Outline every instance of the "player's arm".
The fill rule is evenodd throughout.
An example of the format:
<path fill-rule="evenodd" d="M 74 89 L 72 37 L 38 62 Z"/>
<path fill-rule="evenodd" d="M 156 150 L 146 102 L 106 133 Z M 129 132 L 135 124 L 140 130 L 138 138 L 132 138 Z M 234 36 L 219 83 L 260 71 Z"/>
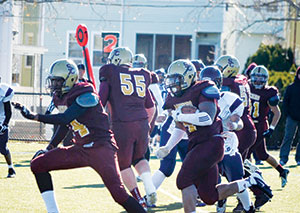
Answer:
<path fill-rule="evenodd" d="M 175 127 L 173 130 L 170 137 L 165 146 L 159 147 L 157 151 L 155 152 L 156 156 L 160 159 L 162 159 L 167 156 L 170 152 L 182 139 L 183 138 L 186 131 L 185 132 L 185 128 L 182 123 L 178 122 L 177 121 Z"/>
<path fill-rule="evenodd" d="M 2 125 L 4 125 L 8 126 L 8 124 L 11 118 L 12 114 L 11 106 L 11 102 L 9 101 L 3 103 L 4 107 L 5 120 L 4 120 Z"/>
<path fill-rule="evenodd" d="M 220 95 L 220 93 L 216 86 L 210 86 L 203 90 L 199 102 L 198 109 L 195 113 L 187 114 L 183 114 L 179 108 L 177 111 L 174 119 L 177 121 L 187 123 L 198 126 L 210 126 L 213 122 L 215 118 L 217 111 L 216 99 L 219 99 Z"/>
<path fill-rule="evenodd" d="M 106 82 L 105 78 L 101 78 L 100 80 L 101 82 L 99 88 L 99 94 L 98 92 L 100 99 L 100 100 L 103 106 L 105 107 L 107 103 L 109 95 L 109 85 L 107 81 Z"/>
<path fill-rule="evenodd" d="M 145 107 L 148 117 L 148 121 L 150 124 L 154 116 L 156 108 L 155 107 L 154 101 L 152 96 L 148 88 L 146 91 L 146 94 Z"/>
<path fill-rule="evenodd" d="M 275 128 L 278 123 L 281 116 L 281 112 L 279 107 L 278 105 L 279 101 L 279 97 L 277 95 L 273 97 L 272 97 L 268 100 L 268 104 L 270 108 L 274 115 L 270 124 L 269 129 L 264 132 L 263 135 L 265 137 L 270 137 L 272 134 Z"/>

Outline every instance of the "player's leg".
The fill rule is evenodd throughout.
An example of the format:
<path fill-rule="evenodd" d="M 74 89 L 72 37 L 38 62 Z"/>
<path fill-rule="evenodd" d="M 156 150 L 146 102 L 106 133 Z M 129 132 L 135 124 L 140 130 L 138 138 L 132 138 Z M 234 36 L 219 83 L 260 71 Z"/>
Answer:
<path fill-rule="evenodd" d="M 155 204 L 157 199 L 156 194 L 156 189 L 152 181 L 151 174 L 151 170 L 149 164 L 149 162 L 145 159 L 144 158 L 145 153 L 148 147 L 149 137 L 148 132 L 149 134 L 149 127 L 147 119 L 142 121 L 139 121 L 135 122 L 135 127 L 134 125 L 136 139 L 133 156 L 132 158 L 132 162 L 135 168 L 143 182 L 145 191 L 146 193 L 147 202 L 151 206 Z"/>
<path fill-rule="evenodd" d="M 131 167 L 133 155 L 135 136 L 134 130 L 135 130 L 134 122 L 115 122 L 114 121 L 112 130 L 113 130 L 116 141 L 119 148 L 117 152 L 118 156 L 118 163 L 120 167 L 121 175 L 123 181 L 126 187 L 137 201 L 146 206 L 145 202 L 139 191 L 137 184 L 136 178 L 134 172 Z M 147 146 L 145 149 L 146 150 Z"/>
<path fill-rule="evenodd" d="M 9 149 L 7 148 L 8 136 L 8 129 L 6 129 L 4 133 L 0 135 L 0 152 L 5 158 L 6 162 L 8 166 L 8 173 L 7 177 L 10 178 L 15 176 L 15 169 L 14 171 L 11 155 Z"/>
<path fill-rule="evenodd" d="M 88 162 L 85 156 L 80 155 L 80 146 L 76 145 L 71 147 L 57 148 L 53 149 L 48 152 L 37 157 L 31 161 L 31 169 L 34 175 L 35 175 L 36 181 L 42 197 L 45 203 L 48 212 L 58 212 L 58 209 L 53 189 L 53 185 L 51 176 L 49 172 L 53 170 L 66 169 L 77 168 L 87 166 Z"/>
<path fill-rule="evenodd" d="M 115 201 L 126 209 L 127 212 L 135 213 L 136 212 L 145 212 L 144 208 L 140 205 L 138 201 L 132 197 L 128 195 L 122 182 L 121 177 L 116 150 L 108 143 L 108 144 L 92 149 L 85 148 L 84 151 L 89 157 L 90 165 L 101 177 L 105 185 L 108 189 L 112 196 Z"/>
<path fill-rule="evenodd" d="M 239 153 L 235 153 L 235 154 L 231 156 L 229 155 L 225 155 L 222 161 L 223 161 L 223 165 L 224 171 L 226 175 L 227 180 L 230 182 L 238 180 L 243 179 L 244 173 L 243 164 L 241 156 Z M 242 204 L 244 210 L 245 209 L 247 211 L 251 208 L 252 204 L 251 202 L 249 193 L 247 189 L 242 192 L 236 194 L 239 200 Z"/>

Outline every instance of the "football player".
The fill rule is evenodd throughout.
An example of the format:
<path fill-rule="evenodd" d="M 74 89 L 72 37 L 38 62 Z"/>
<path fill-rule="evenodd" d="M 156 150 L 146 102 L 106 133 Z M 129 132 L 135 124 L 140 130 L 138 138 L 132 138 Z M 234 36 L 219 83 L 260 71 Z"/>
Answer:
<path fill-rule="evenodd" d="M 150 167 L 148 161 L 144 158 L 148 147 L 149 127 L 149 123 L 152 119 L 155 109 L 153 100 L 148 88 L 152 81 L 152 76 L 149 70 L 138 68 L 132 68 L 132 53 L 130 49 L 126 47 L 117 47 L 108 55 L 108 63 L 100 68 L 100 85 L 99 96 L 104 106 L 109 102 L 111 106 L 111 111 L 112 129 L 118 145 L 119 146 L 118 157 L 122 178 L 125 185 L 131 193 L 140 203 L 145 204 L 138 190 L 135 175 L 130 165 L 134 166 L 143 182 L 146 194 L 147 202 L 152 205 L 156 203 L 156 189 L 152 182 Z"/>
<path fill-rule="evenodd" d="M 0 83 L 0 152 L 5 158 L 6 162 L 8 166 L 8 173 L 7 178 L 10 178 L 15 177 L 16 174 L 14 169 L 10 152 L 7 146 L 8 138 L 8 128 L 9 122 L 11 118 L 12 113 L 11 108 L 11 102 L 10 102 L 14 94 L 14 92 L 12 88 L 8 85 L 3 83 Z"/>
<path fill-rule="evenodd" d="M 197 195 L 208 205 L 213 205 L 216 201 L 224 199 L 235 193 L 240 192 L 253 185 L 257 185 L 268 192 L 269 190 L 264 182 L 258 174 L 254 173 L 246 179 L 239 180 L 226 184 L 218 184 L 218 163 L 222 160 L 224 152 L 224 141 L 221 135 L 222 129 L 222 121 L 217 117 L 219 110 L 217 104 L 220 94 L 218 89 L 212 81 L 195 81 L 196 75 L 196 70 L 193 64 L 188 60 L 176 60 L 169 67 L 166 82 L 166 87 L 170 92 L 164 105 L 164 109 L 170 109 L 174 110 L 173 115 L 176 125 L 166 146 L 160 147 L 157 152 L 161 157 L 165 157 L 170 151 L 182 138 L 185 132 L 188 134 L 189 142 L 188 151 L 181 168 L 177 177 L 177 187 L 181 190 L 184 209 L 185 212 L 195 212 Z M 197 109 L 195 113 L 185 114 L 180 110 L 185 106 L 192 106 Z"/>
<path fill-rule="evenodd" d="M 238 60 L 236 57 L 229 55 L 223 55 L 216 60 L 215 64 L 221 71 L 223 75 L 223 82 L 222 91 L 230 91 L 239 95 L 242 99 L 245 107 L 242 119 L 244 126 L 242 130 L 236 132 L 239 140 L 239 146 L 238 148 L 244 160 L 246 159 L 249 149 L 254 143 L 256 139 L 256 130 L 253 122 L 250 115 L 250 87 L 248 83 L 247 78 L 239 73 L 240 65 Z"/>
<path fill-rule="evenodd" d="M 243 128 L 243 124 L 240 118 L 243 114 L 244 108 L 242 99 L 236 94 L 231 92 L 226 91 L 221 93 L 220 98 L 218 101 L 218 104 L 220 108 L 220 113 L 218 116 L 222 119 L 223 130 L 222 135 L 224 139 L 224 157 L 222 161 L 218 164 L 221 175 L 225 176 L 229 182 L 237 180 L 243 179 L 244 174 L 244 170 L 242 158 L 238 150 L 238 144 L 239 142 L 237 137 L 233 130 L 239 130 Z M 217 87 L 221 89 L 223 78 L 222 74 L 218 68 L 213 66 L 209 66 L 201 71 L 200 76 L 200 80 L 210 80 L 214 81 Z M 237 196 L 241 202 L 243 206 L 243 210 L 246 212 L 254 212 L 254 208 L 251 202 L 248 190 L 244 190 L 243 192 L 237 194 Z M 226 199 L 218 201 L 217 208 L 217 213 L 224 213 L 226 209 Z M 221 181 L 221 178 L 218 179 Z"/>
<path fill-rule="evenodd" d="M 54 62 L 50 68 L 50 73 L 47 79 L 50 89 L 52 90 L 54 103 L 57 108 L 66 110 L 61 113 L 48 115 L 40 114 L 34 114 L 25 107 L 19 103 L 14 103 L 15 108 L 21 111 L 21 114 L 26 118 L 46 123 L 55 124 L 59 125 L 58 129 L 45 150 L 39 150 L 34 156 L 31 162 L 31 169 L 35 176 L 35 178 L 48 212 L 59 212 L 54 195 L 52 180 L 49 172 L 55 170 L 76 168 L 89 166 L 95 170 L 101 177 L 105 185 L 110 192 L 114 200 L 122 206 L 129 212 L 145 212 L 144 208 L 132 197 L 128 195 L 121 180 L 117 154 L 117 147 L 112 133 L 109 127 L 108 117 L 104 110 L 97 93 L 91 83 L 83 82 L 77 83 L 78 77 L 78 70 L 76 65 L 72 60 L 62 59 Z M 75 145 L 66 147 L 57 147 L 60 142 L 68 131 L 68 127 L 72 128 L 75 140 Z"/>
<path fill-rule="evenodd" d="M 267 162 L 274 168 L 278 171 L 281 179 L 281 186 L 284 188 L 287 182 L 287 177 L 289 170 L 282 167 L 273 156 L 268 153 L 266 147 L 266 142 L 265 138 L 270 138 L 280 118 L 281 114 L 278 104 L 279 102 L 279 95 L 277 87 L 267 85 L 268 80 L 269 76 L 267 68 L 261 65 L 255 67 L 252 71 L 250 75 L 251 103 L 251 115 L 256 127 L 257 131 L 257 138 L 255 143 L 250 149 L 250 153 L 256 151 L 257 155 L 259 159 Z M 270 124 L 268 124 L 268 114 L 271 109 L 274 115 Z"/>

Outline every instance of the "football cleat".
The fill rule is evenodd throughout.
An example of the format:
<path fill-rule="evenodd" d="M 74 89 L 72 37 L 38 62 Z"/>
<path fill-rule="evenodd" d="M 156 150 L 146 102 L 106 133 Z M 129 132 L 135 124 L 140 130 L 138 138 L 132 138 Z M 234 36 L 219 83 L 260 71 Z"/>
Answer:
<path fill-rule="evenodd" d="M 274 197 L 273 196 L 272 191 L 270 188 L 265 182 L 262 177 L 260 172 L 258 171 L 256 171 L 250 175 L 246 180 L 252 185 L 255 185 L 270 198 Z"/>
<path fill-rule="evenodd" d="M 238 199 L 237 198 L 238 202 L 237 206 L 233 209 L 233 213 L 242 213 L 244 210 L 243 206 L 240 200 Z"/>
<path fill-rule="evenodd" d="M 267 195 L 262 193 L 263 194 L 260 194 L 256 196 L 254 206 L 256 210 L 258 210 L 269 201 L 270 201 L 270 199 Z"/>
<path fill-rule="evenodd" d="M 146 212 L 148 211 L 147 205 L 145 200 L 143 197 L 140 201 L 139 199 L 139 204 L 143 207 Z"/>
<path fill-rule="evenodd" d="M 15 171 L 13 168 L 9 168 L 8 171 L 7 179 L 8 178 L 12 178 L 16 176 L 16 172 Z"/>
<path fill-rule="evenodd" d="M 207 205 L 201 200 L 199 196 L 198 195 L 196 202 L 196 207 L 203 207 Z"/>
<path fill-rule="evenodd" d="M 156 192 L 154 192 L 148 195 L 144 196 L 145 202 L 146 200 L 147 207 L 151 208 L 155 208 L 156 206 L 155 204 L 157 200 L 157 196 Z"/>
<path fill-rule="evenodd" d="M 217 213 L 225 213 L 226 209 L 226 199 L 222 199 L 224 200 L 219 200 L 217 203 L 217 205 L 216 209 Z"/>
<path fill-rule="evenodd" d="M 286 186 L 287 182 L 287 177 L 289 173 L 289 170 L 288 169 L 284 169 L 284 171 L 280 174 L 281 182 L 281 187 L 284 188 Z"/>

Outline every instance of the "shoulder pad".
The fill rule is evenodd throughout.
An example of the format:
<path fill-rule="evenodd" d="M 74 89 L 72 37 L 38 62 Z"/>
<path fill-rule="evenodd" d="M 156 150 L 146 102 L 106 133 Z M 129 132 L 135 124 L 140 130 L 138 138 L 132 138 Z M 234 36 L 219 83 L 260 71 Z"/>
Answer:
<path fill-rule="evenodd" d="M 203 95 L 208 98 L 213 99 L 219 99 L 220 97 L 220 93 L 219 89 L 215 86 L 211 86 L 204 88 L 202 91 L 202 95 Z"/>
<path fill-rule="evenodd" d="M 83 94 L 82 94 L 76 98 L 76 102 L 79 106 L 84 107 L 92 107 L 96 106 L 99 102 L 99 98 L 96 94 L 88 92 Z"/>
<path fill-rule="evenodd" d="M 278 105 L 279 101 L 279 97 L 280 96 L 276 95 L 272 97 L 268 100 L 268 102 L 271 106 L 275 106 Z"/>

